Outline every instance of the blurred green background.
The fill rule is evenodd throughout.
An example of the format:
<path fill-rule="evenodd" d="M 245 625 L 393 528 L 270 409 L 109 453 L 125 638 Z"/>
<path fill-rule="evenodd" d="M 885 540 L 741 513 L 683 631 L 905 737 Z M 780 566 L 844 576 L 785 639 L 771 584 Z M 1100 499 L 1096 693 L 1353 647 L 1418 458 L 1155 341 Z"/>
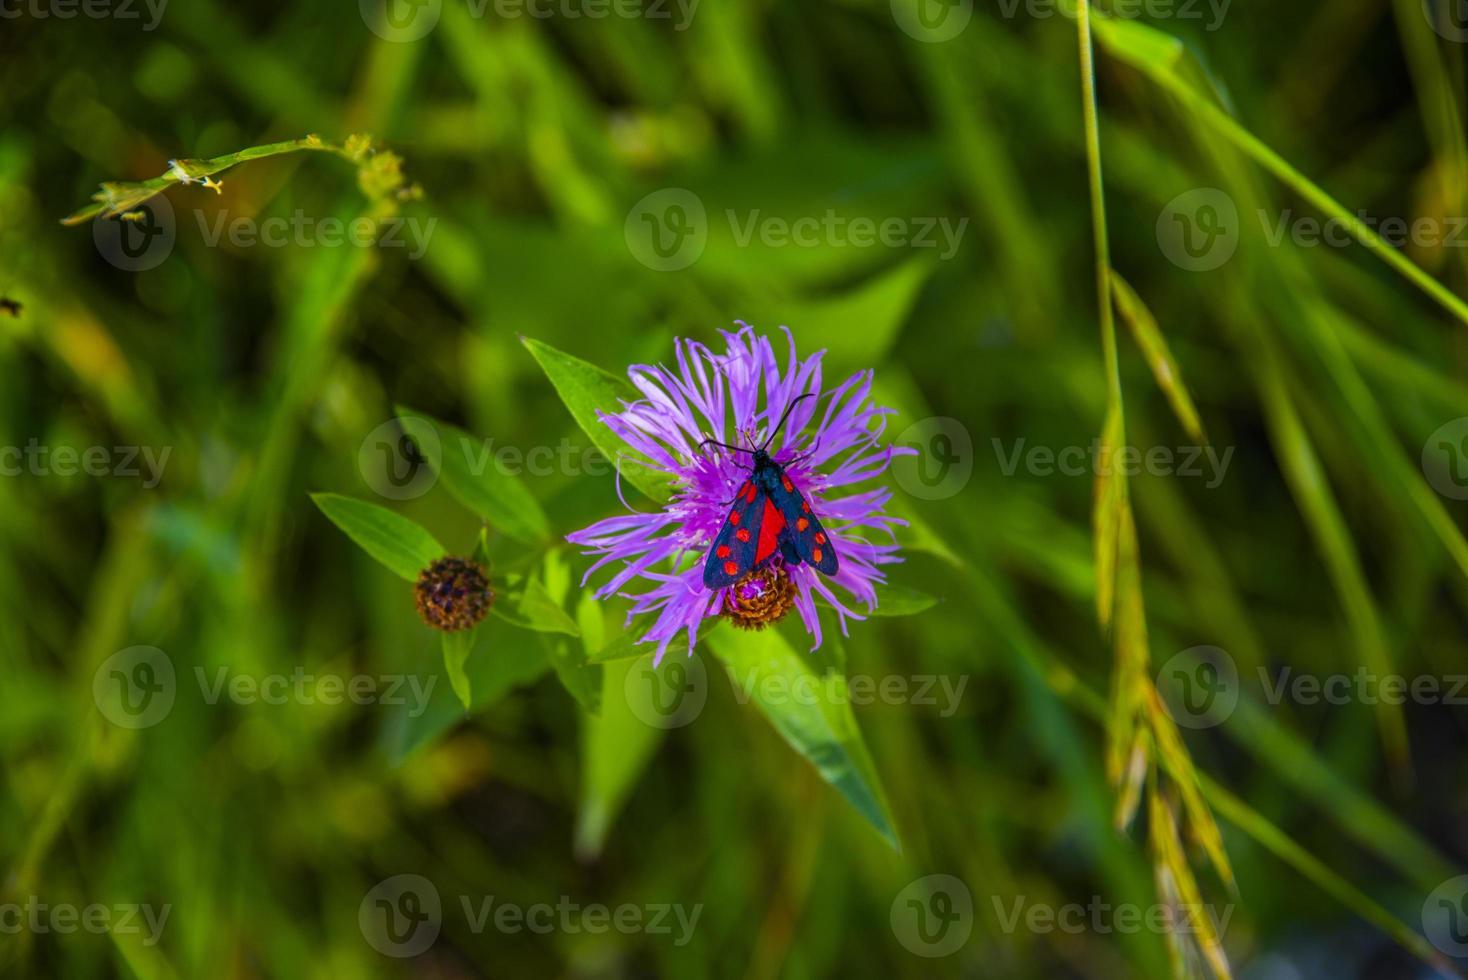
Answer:
<path fill-rule="evenodd" d="M 1206 964 L 1170 961 L 1164 930 L 1119 927 L 1114 908 L 1160 902 L 1147 811 L 1120 833 L 1104 760 L 1113 651 L 1096 618 L 1091 476 L 1008 462 L 1017 449 L 1091 447 L 1106 412 L 1075 20 L 1040 2 L 705 0 L 698 4 L 258 3 L 10 1 L 0 11 L 0 296 L 0 443 L 12 450 L 0 497 L 0 972 L 22 977 L 442 977 L 1205 976 Z M 1153 673 L 1200 644 L 1226 650 L 1238 706 L 1184 731 L 1238 881 L 1235 893 L 1188 850 L 1236 975 L 1260 978 L 1429 976 L 1466 952 L 1464 707 L 1437 700 L 1271 698 L 1262 678 L 1393 673 L 1444 680 L 1466 672 L 1462 454 L 1468 447 L 1466 277 L 1464 38 L 1449 2 L 1350 0 L 1314 5 L 1238 0 L 1226 6 L 1100 3 L 1096 58 L 1111 261 L 1155 317 L 1214 449 L 1232 454 L 1217 480 L 1167 467 L 1132 479 Z M 469 658 L 475 705 L 461 712 L 406 584 L 363 554 L 312 505 L 310 492 L 336 492 L 392 507 L 467 555 L 482 522 L 441 486 L 385 499 L 370 461 L 403 404 L 507 448 L 591 446 L 519 338 L 529 336 L 610 370 L 671 359 L 675 335 L 712 342 L 738 318 L 827 354 L 828 380 L 870 367 L 899 434 L 926 457 L 886 477 L 909 527 L 893 583 L 941 600 L 920 614 L 870 618 L 808 660 L 822 670 L 965 685 L 953 706 L 901 697 L 853 709 L 902 847 L 884 841 L 699 651 L 708 701 L 689 723 L 663 731 L 638 714 L 627 660 L 573 674 L 601 691 L 595 717 L 568 692 L 555 657 L 581 657 L 620 631 L 622 607 L 589 605 L 577 583 L 588 561 L 555 540 L 620 508 L 611 476 L 564 462 L 517 478 L 547 513 L 555 538 L 526 545 L 490 529 L 494 566 L 537 574 L 582 635 L 552 637 L 491 619 Z M 305 151 L 252 161 L 154 200 L 142 221 L 60 224 L 105 181 L 156 178 L 177 158 L 204 159 L 311 133 L 335 144 L 368 132 L 422 197 L 384 197 L 340 156 Z M 204 677 L 436 677 L 426 711 L 406 705 L 206 698 Z M 530 931 L 475 923 L 487 896 L 499 903 L 699 908 L 695 928 Z M 1141 450 L 1196 446 L 1123 316 L 1118 353 L 1129 443 Z M 384 955 L 363 928 L 385 881 L 407 873 L 430 881 L 441 902 L 437 940 L 414 957 Z M 177 678 L 167 715 L 134 730 L 100 710 L 114 655 L 141 645 L 163 651 Z M 1406 241 L 1386 262 L 1358 243 L 1315 244 L 1297 221 L 1329 216 L 1327 192 L 1349 213 L 1435 222 L 1436 241 Z M 930 233 L 932 242 L 743 236 L 750 223 L 833 214 Z M 331 245 L 319 222 L 371 215 L 397 222 L 407 247 Z M 913 917 L 954 910 L 922 890 L 930 874 L 960 881 L 971 910 L 914 939 Z M 18 923 L 36 905 L 105 908 L 116 929 Z M 20 450 L 103 447 L 98 476 Z M 1012 910 L 1086 908 L 1081 928 L 1040 927 Z M 228 230 L 299 217 L 308 228 L 273 244 Z M 168 915 L 155 936 L 117 921 L 127 905 Z"/>

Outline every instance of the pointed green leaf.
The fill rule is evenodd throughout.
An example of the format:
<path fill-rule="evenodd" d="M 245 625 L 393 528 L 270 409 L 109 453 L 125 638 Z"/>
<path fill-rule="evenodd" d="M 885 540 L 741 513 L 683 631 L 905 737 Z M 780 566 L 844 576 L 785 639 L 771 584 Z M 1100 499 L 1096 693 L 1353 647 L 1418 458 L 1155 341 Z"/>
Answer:
<path fill-rule="evenodd" d="M 465 670 L 465 664 L 472 649 L 475 631 L 471 630 L 443 633 L 442 644 L 445 667 L 452 688 L 466 709 L 472 705 L 471 685 Z"/>
<path fill-rule="evenodd" d="M 575 637 L 580 635 L 580 630 L 576 622 L 554 599 L 538 579 L 532 578 L 526 581 L 524 590 L 519 597 L 518 608 L 521 618 L 530 628 L 539 632 L 560 633 Z"/>
<path fill-rule="evenodd" d="M 1207 445 L 1207 439 L 1192 398 L 1182 379 L 1180 370 L 1162 332 L 1150 310 L 1127 282 L 1112 269 L 1110 276 L 1114 301 L 1123 321 L 1128 325 L 1144 356 L 1159 386 L 1163 391 L 1181 425 L 1198 446 Z"/>
<path fill-rule="evenodd" d="M 611 414 L 622 409 L 622 400 L 633 401 L 640 396 L 630 383 L 594 365 L 530 338 L 522 338 L 523 343 L 539 364 L 578 424 L 596 446 L 612 460 L 626 480 L 654 501 L 662 503 L 670 499 L 673 488 L 672 478 L 664 471 L 654 468 L 632 455 L 631 450 L 597 416 L 598 411 Z"/>
<path fill-rule="evenodd" d="M 871 365 L 881 363 L 897 339 L 922 287 L 936 265 L 926 257 L 918 257 L 870 279 L 846 293 L 830 298 L 786 303 L 779 320 L 798 328 L 801 346 L 811 349 L 825 348 L 835 363 L 849 365 Z M 861 324 L 860 329 L 853 329 L 853 324 Z"/>
<path fill-rule="evenodd" d="M 937 597 L 917 589 L 888 583 L 876 587 L 877 603 L 871 615 L 887 617 L 898 617 L 918 614 L 936 606 L 941 600 Z"/>
<path fill-rule="evenodd" d="M 727 667 L 733 681 L 736 700 L 755 702 L 783 738 L 798 752 L 807 758 L 819 772 L 894 848 L 900 850 L 886 798 L 856 724 L 841 674 L 816 675 L 778 631 L 749 632 L 724 630 L 709 635 L 709 646 Z"/>
<path fill-rule="evenodd" d="M 419 446 L 438 444 L 439 452 L 424 454 L 450 494 L 497 530 L 525 543 L 538 543 L 551 537 L 550 523 L 537 501 L 521 480 L 496 468 L 491 442 L 477 439 L 461 429 L 399 405 L 397 411 L 404 430 Z"/>
<path fill-rule="evenodd" d="M 624 692 L 633 660 L 621 660 L 602 672 L 602 712 L 584 723 L 582 730 L 583 775 L 576 831 L 576 851 L 584 858 L 600 854 L 611 825 L 660 742 L 663 730 L 645 722 L 637 716 Z M 577 621 L 581 628 L 584 650 L 588 651 L 605 646 L 605 628 L 602 606 L 584 592 L 577 610 Z"/>
<path fill-rule="evenodd" d="M 476 629 L 477 653 L 463 664 L 472 695 L 471 713 L 484 712 L 514 690 L 534 683 L 551 669 L 549 662 L 535 644 L 526 642 L 502 624 L 487 620 Z M 406 690 L 397 703 L 384 707 L 387 717 L 381 735 L 384 752 L 392 764 L 397 765 L 418 748 L 436 739 L 464 719 L 466 711 L 456 692 L 435 673 L 419 684 L 433 683 L 425 706 L 413 690 Z"/>
<path fill-rule="evenodd" d="M 312 494 L 312 499 L 324 514 L 372 557 L 407 581 L 416 582 L 420 572 L 435 560 L 445 555 L 446 551 L 431 533 L 415 522 L 381 506 L 353 498 L 331 493 Z"/>

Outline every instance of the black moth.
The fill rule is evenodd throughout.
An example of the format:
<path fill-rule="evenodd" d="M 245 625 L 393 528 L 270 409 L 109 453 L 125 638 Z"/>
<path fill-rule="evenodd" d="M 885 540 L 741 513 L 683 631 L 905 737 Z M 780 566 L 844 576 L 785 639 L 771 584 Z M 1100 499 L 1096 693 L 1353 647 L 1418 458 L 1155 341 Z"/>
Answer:
<path fill-rule="evenodd" d="M 752 455 L 752 468 L 732 502 L 732 506 L 707 557 L 704 572 L 704 583 L 710 590 L 728 587 L 750 572 L 768 563 L 778 551 L 788 565 L 808 564 L 828 576 L 836 574 L 839 562 L 834 546 L 804 497 L 782 467 L 766 452 L 798 401 L 814 395 L 808 392 L 793 399 L 763 445 L 748 450 L 709 439 L 702 443 Z"/>

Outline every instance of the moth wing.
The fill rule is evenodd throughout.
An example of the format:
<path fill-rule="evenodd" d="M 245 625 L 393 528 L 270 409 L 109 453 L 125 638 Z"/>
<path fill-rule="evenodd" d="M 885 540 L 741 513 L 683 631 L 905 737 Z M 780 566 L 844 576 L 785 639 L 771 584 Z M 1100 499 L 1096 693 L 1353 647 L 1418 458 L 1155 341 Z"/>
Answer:
<path fill-rule="evenodd" d="M 775 504 L 784 518 L 784 525 L 780 530 L 782 552 L 790 562 L 795 555 L 794 563 L 806 563 L 829 577 L 838 571 L 839 563 L 835 547 L 806 499 L 782 471 L 771 487 L 770 492 Z"/>
<path fill-rule="evenodd" d="M 703 580 L 708 589 L 719 589 L 728 587 L 756 566 L 756 553 L 760 541 L 766 496 L 747 480 L 739 491 L 706 559 Z"/>

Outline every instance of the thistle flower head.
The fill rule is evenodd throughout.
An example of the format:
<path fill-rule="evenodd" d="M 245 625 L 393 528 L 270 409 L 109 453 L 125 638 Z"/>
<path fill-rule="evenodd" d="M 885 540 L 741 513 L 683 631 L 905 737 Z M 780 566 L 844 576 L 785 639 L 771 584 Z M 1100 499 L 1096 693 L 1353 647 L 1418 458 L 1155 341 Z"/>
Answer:
<path fill-rule="evenodd" d="M 797 588 L 782 560 L 777 558 L 765 567 L 750 571 L 732 586 L 724 590 L 723 613 L 735 627 L 748 630 L 760 630 L 781 620 L 794 606 L 797 594 Z"/>
<path fill-rule="evenodd" d="M 445 557 L 435 561 L 421 572 L 415 585 L 415 596 L 417 608 L 425 623 L 435 629 L 451 632 L 469 629 L 479 624 L 488 612 L 494 598 L 486 571 L 482 565 L 465 558 Z"/>
<path fill-rule="evenodd" d="M 883 512 L 892 492 L 884 487 L 857 488 L 883 473 L 894 456 L 912 451 L 879 443 L 891 410 L 870 403 L 873 371 L 861 371 L 832 388 L 823 388 L 822 352 L 800 359 L 791 332 L 783 327 L 788 352 L 782 362 L 769 338 L 740 322 L 738 332 L 722 332 L 726 347 L 721 353 L 692 340 L 675 340 L 675 367 L 635 365 L 627 373 L 643 397 L 599 418 L 651 466 L 674 478 L 674 498 L 659 511 L 613 516 L 567 536 L 596 559 L 583 581 L 610 567 L 614 574 L 595 591 L 598 599 L 622 594 L 633 601 L 628 619 L 645 614 L 656 617 L 641 641 L 656 643 L 659 660 L 676 634 L 686 630 L 690 654 L 703 619 L 723 615 L 746 627 L 769 625 L 794 607 L 817 648 L 823 639 L 818 604 L 829 605 L 845 633 L 847 620 L 864 618 L 852 605 L 875 609 L 883 565 L 899 560 L 893 530 L 901 521 Z M 708 589 L 703 583 L 703 564 L 735 496 L 750 475 L 750 454 L 701 447 L 707 438 L 732 445 L 760 445 L 773 434 L 768 453 L 807 500 L 840 557 L 839 570 L 828 578 L 806 564 L 788 564 L 779 553 L 726 589 Z M 770 433 L 788 408 L 790 417 L 779 433 Z"/>

